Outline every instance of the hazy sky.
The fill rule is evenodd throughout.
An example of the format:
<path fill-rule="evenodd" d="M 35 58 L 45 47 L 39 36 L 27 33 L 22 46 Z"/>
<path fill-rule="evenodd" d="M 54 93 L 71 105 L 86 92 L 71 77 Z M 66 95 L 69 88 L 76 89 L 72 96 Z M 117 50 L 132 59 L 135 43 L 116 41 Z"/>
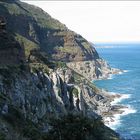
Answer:
<path fill-rule="evenodd" d="M 40 7 L 50 14 L 53 17 L 57 19 L 61 22 L 65 24 L 70 29 L 80 34 L 88 40 L 94 42 L 140 42 L 140 1 L 41 1 L 37 0 L 31 1 L 27 0 L 28 3 L 36 5 Z"/>

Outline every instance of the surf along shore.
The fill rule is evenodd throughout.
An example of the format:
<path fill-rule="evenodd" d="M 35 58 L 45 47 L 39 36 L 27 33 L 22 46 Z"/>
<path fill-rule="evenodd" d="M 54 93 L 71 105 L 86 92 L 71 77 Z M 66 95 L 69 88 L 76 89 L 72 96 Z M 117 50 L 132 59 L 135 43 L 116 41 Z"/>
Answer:
<path fill-rule="evenodd" d="M 101 115 L 103 118 L 103 120 L 106 126 L 110 127 L 112 129 L 116 130 L 116 129 L 120 124 L 121 126 L 121 117 L 129 114 L 134 113 L 137 111 L 135 110 L 130 106 L 128 105 L 124 105 L 120 102 L 127 99 L 132 97 L 131 96 L 130 94 L 123 94 L 112 92 L 106 91 L 105 89 L 101 89 L 103 93 L 107 96 L 109 96 L 110 100 L 110 106 L 106 106 L 108 107 L 108 111 L 106 113 L 106 111 L 101 113 Z M 105 79 L 112 79 L 113 77 L 113 75 L 117 75 L 122 74 L 129 71 L 125 70 L 120 70 L 116 69 L 116 71 L 114 68 L 114 73 L 110 74 L 105 77 Z M 98 79 L 101 80 L 105 80 L 103 79 Z"/>
<path fill-rule="evenodd" d="M 116 129 L 121 123 L 121 117 L 129 114 L 134 113 L 137 111 L 135 110 L 131 107 L 132 106 L 126 105 L 121 104 L 122 101 L 127 99 L 132 97 L 131 96 L 130 94 L 123 94 L 112 92 L 106 91 L 105 89 L 101 89 L 101 90 L 104 95 L 109 97 L 110 99 L 110 103 L 107 107 L 106 105 L 106 110 L 104 111 L 103 109 L 100 113 L 103 118 L 103 120 L 106 126 L 110 127 L 112 129 L 116 130 Z M 125 70 L 114 69 L 112 73 L 108 75 L 107 74 L 104 78 L 98 79 L 101 80 L 108 79 L 108 80 L 113 78 L 114 75 L 116 75 L 116 76 L 120 74 L 122 74 L 129 71 Z M 94 80 L 97 81 L 99 80 Z"/>

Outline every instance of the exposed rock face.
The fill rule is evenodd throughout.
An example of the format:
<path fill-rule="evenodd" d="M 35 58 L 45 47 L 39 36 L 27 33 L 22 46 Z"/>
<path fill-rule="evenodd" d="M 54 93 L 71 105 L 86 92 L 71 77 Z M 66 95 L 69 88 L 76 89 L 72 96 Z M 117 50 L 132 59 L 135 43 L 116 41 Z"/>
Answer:
<path fill-rule="evenodd" d="M 19 140 L 19 138 L 23 138 L 22 134 L 14 129 L 11 125 L 11 121 L 7 123 L 7 122 L 1 120 L 1 116 L 3 118 L 12 116 L 13 112 L 19 111 L 22 116 L 23 122 L 25 119 L 29 120 L 39 127 L 40 132 L 47 132 L 50 128 L 48 122 L 52 117 L 59 118 L 70 113 L 73 114 L 80 114 L 88 117 L 93 119 L 101 118 L 100 114 L 101 115 L 110 111 L 111 107 L 110 103 L 113 99 L 113 97 L 106 94 L 102 91 L 93 86 L 92 84 L 85 80 L 84 84 L 81 80 L 81 83 L 77 84 L 72 80 L 75 72 L 69 69 L 58 69 L 55 71 L 51 71 L 49 75 L 45 73 L 39 71 L 35 73 L 25 72 L 12 72 L 10 68 L 10 70 L 6 70 L 0 71 L 0 126 L 0 132 L 7 133 L 6 140 L 12 139 L 10 138 L 15 138 L 15 140 Z M 116 140 L 119 140 L 118 136 L 114 133 Z M 15 118 L 19 116 L 17 112 Z"/>
<path fill-rule="evenodd" d="M 22 75 L 22 74 L 18 76 L 16 74 L 12 75 L 11 73 L 11 79 L 9 78 L 10 83 L 5 83 L 5 78 L 2 74 L 0 77 L 0 94 L 11 100 L 12 104 L 16 107 L 20 108 L 25 117 L 27 117 L 34 121 L 38 121 L 38 119 L 42 118 L 47 115 L 54 115 L 59 116 L 66 113 L 66 114 L 69 112 L 82 113 L 89 116 L 94 117 L 100 115 L 99 110 L 100 106 L 104 106 L 104 102 L 108 103 L 108 105 L 113 98 L 109 98 L 112 96 L 107 96 L 99 90 L 95 88 L 91 87 L 87 84 L 83 84 L 83 83 L 77 85 L 72 82 L 68 82 L 71 78 L 72 80 L 73 72 L 69 69 L 64 69 L 66 70 L 59 69 L 58 71 L 52 72 L 48 75 L 41 72 L 34 73 L 29 73 Z M 7 107 L 4 106 L 8 103 L 5 102 L 1 108 L 1 112 L 5 108 L 9 109 L 7 105 Z"/>
<path fill-rule="evenodd" d="M 0 78 L 0 91 L 1 96 L 4 96 L 11 101 L 14 106 L 20 109 L 25 117 L 29 118 L 33 121 L 37 123 L 39 119 L 41 119 L 45 116 L 53 115 L 56 116 L 60 116 L 66 114 L 70 112 L 77 113 L 82 113 L 89 116 L 90 117 L 95 117 L 99 115 L 100 115 L 99 110 L 100 106 L 105 106 L 110 103 L 111 98 L 109 96 L 107 97 L 103 95 L 99 89 L 97 92 L 96 88 L 94 89 L 87 84 L 82 84 L 78 85 L 71 83 L 66 82 L 71 80 L 69 80 L 69 78 L 71 79 L 73 74 L 71 70 L 67 69 L 68 70 L 64 70 L 60 69 L 55 72 L 52 72 L 48 75 L 41 72 L 34 73 L 30 73 L 22 75 L 22 74 L 18 76 L 15 74 L 10 74 L 11 78 L 11 80 L 9 77 L 9 83 L 5 81 L 5 76 L 1 75 Z M 0 112 L 3 113 L 8 113 L 9 104 L 7 100 L 3 105 L 1 104 Z M 66 73 L 62 77 L 61 73 Z M 66 74 L 69 73 L 69 76 Z M 106 102 L 105 104 L 103 103 Z"/>
<path fill-rule="evenodd" d="M 78 114 L 90 117 L 95 119 L 100 118 L 100 116 L 107 112 L 109 112 L 111 108 L 110 103 L 114 98 L 106 94 L 102 91 L 93 86 L 92 84 L 85 80 L 85 82 L 81 81 L 82 82 L 76 84 L 75 77 L 75 72 L 67 68 L 63 69 L 58 69 L 55 71 L 50 71 L 49 74 L 37 71 L 36 73 L 32 73 L 28 71 L 23 71 L 21 72 L 17 70 L 9 68 L 11 69 L 0 69 L 0 132 L 6 134 L 6 140 L 10 140 L 13 138 L 16 140 L 22 139 L 27 140 L 21 132 L 15 129 L 14 125 L 17 120 L 19 124 L 18 129 L 22 126 L 22 121 L 29 120 L 39 127 L 39 131 L 43 132 L 48 132 L 50 129 L 48 122 L 52 117 L 59 118 L 70 113 L 73 114 Z M 120 138 L 113 132 L 115 138 L 117 140 Z M 19 121 L 18 118 L 23 119 Z M 109 128 L 105 128 L 105 132 L 106 130 Z M 110 137 L 109 140 L 113 140 Z M 10 120 L 13 118 L 15 120 Z"/>
<path fill-rule="evenodd" d="M 2 82 L 4 77 L 1 76 L 1 82 L 0 91 L 2 91 L 2 94 L 7 96 L 11 100 L 14 105 L 15 106 L 21 108 L 23 112 L 24 116 L 25 116 L 36 122 L 38 121 L 38 119 L 42 118 L 46 115 L 52 114 L 57 116 L 63 114 L 67 113 L 71 106 L 73 107 L 73 110 L 78 111 L 78 109 L 75 103 L 78 97 L 75 97 L 75 99 L 74 99 L 74 95 L 68 95 L 70 94 L 68 90 L 69 85 L 66 84 L 61 78 L 57 72 L 52 72 L 49 77 L 47 74 L 40 73 L 32 74 L 29 73 L 25 75 L 27 76 L 15 78 L 15 80 L 11 79 L 11 81 L 10 85 L 7 85 Z M 7 106 L 5 101 L 5 105 L 1 107 L 1 111 L 4 111 L 5 106 Z M 80 96 L 80 92 L 78 92 L 79 97 Z M 83 108 L 81 108 L 82 112 Z"/>
<path fill-rule="evenodd" d="M 56 46 L 55 44 L 53 45 L 57 47 L 54 48 L 54 52 L 52 52 L 53 59 L 58 61 L 59 60 L 66 62 L 79 61 L 91 60 L 95 60 L 95 59 L 99 58 L 99 57 L 95 49 L 81 36 L 71 31 L 61 31 L 54 33 L 54 37 L 51 37 L 53 38 L 55 37 L 59 39 L 57 41 L 53 41 L 57 44 L 59 44 L 59 46 Z M 53 39 L 51 39 L 52 42 Z M 49 44 L 51 44 L 50 42 Z M 48 37 L 49 39 L 49 36 Z"/>
<path fill-rule="evenodd" d="M 75 71 L 86 78 L 87 80 L 91 81 L 99 79 L 104 79 L 108 78 L 110 74 L 116 74 L 120 72 L 120 70 L 119 69 L 111 68 L 108 64 L 107 62 L 102 59 L 96 59 L 91 61 L 87 61 L 71 62 L 67 63 L 67 66 Z"/>

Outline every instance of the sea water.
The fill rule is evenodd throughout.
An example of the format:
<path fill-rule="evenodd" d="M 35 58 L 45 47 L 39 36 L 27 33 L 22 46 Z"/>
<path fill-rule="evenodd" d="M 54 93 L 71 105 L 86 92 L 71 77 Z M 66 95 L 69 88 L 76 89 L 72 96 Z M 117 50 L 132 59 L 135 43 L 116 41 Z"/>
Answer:
<path fill-rule="evenodd" d="M 128 140 L 140 140 L 140 44 L 121 44 L 115 45 L 111 44 L 112 47 L 108 47 L 102 48 L 100 43 L 100 48 L 96 48 L 100 56 L 104 59 L 109 63 L 111 67 L 118 68 L 124 70 L 124 72 L 116 75 L 112 75 L 109 79 L 96 81 L 94 82 L 98 87 L 103 88 L 107 90 L 112 94 L 119 93 L 119 94 L 123 94 L 123 98 L 121 100 L 117 100 L 113 103 L 111 104 L 122 104 L 129 107 L 128 108 L 122 115 L 116 115 L 115 118 L 115 122 L 111 122 L 113 123 L 109 126 L 116 131 L 122 136 Z M 105 44 L 101 45 L 104 46 L 104 45 Z"/>

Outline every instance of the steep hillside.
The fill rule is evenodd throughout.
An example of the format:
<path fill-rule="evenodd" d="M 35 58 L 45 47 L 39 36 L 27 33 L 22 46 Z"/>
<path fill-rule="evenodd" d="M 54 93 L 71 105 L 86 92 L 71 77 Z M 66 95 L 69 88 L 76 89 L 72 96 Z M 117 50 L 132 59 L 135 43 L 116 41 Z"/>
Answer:
<path fill-rule="evenodd" d="M 109 95 L 107 96 L 88 81 L 84 80 L 84 77 L 83 77 L 74 71 L 70 69 L 65 65 L 58 68 L 54 65 L 55 69 L 51 69 L 48 67 L 53 63 L 46 60 L 45 53 L 39 50 L 35 50 L 30 53 L 29 61 L 25 61 L 24 49 L 20 45 L 6 29 L 6 21 L 2 16 L 0 19 L 0 55 L 0 115 L 0 140 L 60 140 L 59 136 L 61 136 L 61 140 L 69 139 L 76 140 L 80 139 L 87 140 L 97 139 L 112 140 L 118 140 L 119 136 L 113 131 L 104 125 L 102 121 L 101 116 L 103 113 L 108 112 L 111 108 L 110 102 L 115 98 Z M 81 131 L 83 132 L 81 136 Z"/>
<path fill-rule="evenodd" d="M 25 59 L 24 48 L 20 46 L 20 45 L 9 32 L 6 31 L 6 22 L 4 18 L 2 17 L 0 17 L 0 66 L 3 66 L 8 64 L 9 65 L 13 65 L 20 64 L 24 63 Z"/>
<path fill-rule="evenodd" d="M 54 60 L 69 61 L 89 60 L 94 59 L 99 57 L 95 49 L 91 47 L 91 45 L 81 36 L 72 31 L 69 30 L 65 25 L 54 19 L 47 13 L 45 12 L 41 9 L 37 7 L 18 1 L 7 0 L 5 1 L 1 0 L 0 3 L 0 14 L 4 16 L 8 22 L 7 26 L 8 30 L 14 34 L 18 41 L 24 45 L 26 52 L 26 56 L 28 56 L 30 52 L 31 49 L 39 47 L 47 52 L 50 58 Z"/>
<path fill-rule="evenodd" d="M 113 101 L 115 97 L 107 94 L 107 93 L 95 87 L 90 81 L 94 79 L 107 77 L 111 73 L 116 72 L 116 70 L 109 67 L 107 63 L 99 57 L 95 49 L 83 38 L 79 35 L 67 29 L 65 25 L 54 19 L 40 8 L 26 4 L 16 0 L 0 0 L 0 15 L 1 13 L 0 22 L 0 140 L 80 140 L 119 140 L 119 135 L 104 125 L 103 120 L 105 116 L 111 116 L 114 111 L 115 113 L 117 109 L 115 106 L 111 107 L 111 101 Z"/>
<path fill-rule="evenodd" d="M 0 140 L 60 140 L 59 136 L 62 137 L 61 140 L 94 140 L 119 140 L 119 136 L 113 131 L 104 125 L 100 116 L 102 112 L 107 114 L 109 110 L 111 110 L 110 102 L 113 98 L 109 95 L 107 96 L 99 90 L 87 82 L 83 83 L 82 77 L 78 75 L 74 72 L 69 69 L 58 69 L 57 71 L 51 72 L 48 74 L 41 71 L 32 72 L 24 71 L 20 68 L 10 67 L 5 68 L 7 69 L 0 69 L 0 137 L 1 135 L 5 138 Z M 83 131 L 83 133 L 80 132 Z"/>
<path fill-rule="evenodd" d="M 51 61 L 59 61 L 67 63 L 67 66 L 88 78 L 90 80 L 106 78 L 107 78 L 109 74 L 119 72 L 115 70 L 110 68 L 108 64 L 103 60 L 101 59 L 93 46 L 85 39 L 80 35 L 79 35 L 74 32 L 69 30 L 65 25 L 61 23 L 57 20 L 53 19 L 49 14 L 45 12 L 41 9 L 35 6 L 30 5 L 16 0 L 15 1 L 11 0 L 1 0 L 0 3 L 0 14 L 6 18 L 7 22 L 7 30 L 13 34 L 18 42 L 24 47 L 26 59 L 28 60 L 31 54 L 31 52 L 35 50 L 35 49 L 39 49 L 40 51 L 45 52 L 48 60 Z M 86 64 L 89 64 L 88 70 Z M 78 66 L 80 61 L 80 66 Z M 75 64 L 76 62 L 76 66 L 75 68 Z"/>

